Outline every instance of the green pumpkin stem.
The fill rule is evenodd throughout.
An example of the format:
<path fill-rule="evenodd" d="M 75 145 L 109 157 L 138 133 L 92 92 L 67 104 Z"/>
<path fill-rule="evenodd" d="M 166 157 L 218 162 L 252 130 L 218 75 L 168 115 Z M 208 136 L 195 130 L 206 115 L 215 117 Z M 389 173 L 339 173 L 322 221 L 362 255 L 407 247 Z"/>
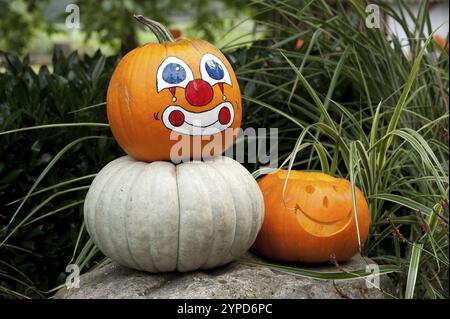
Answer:
<path fill-rule="evenodd" d="M 141 15 L 138 15 L 134 14 L 134 18 L 141 23 L 148 27 L 155 35 L 160 43 L 167 42 L 175 42 L 175 40 L 173 36 L 169 30 L 160 23 L 153 20 L 147 18 Z"/>

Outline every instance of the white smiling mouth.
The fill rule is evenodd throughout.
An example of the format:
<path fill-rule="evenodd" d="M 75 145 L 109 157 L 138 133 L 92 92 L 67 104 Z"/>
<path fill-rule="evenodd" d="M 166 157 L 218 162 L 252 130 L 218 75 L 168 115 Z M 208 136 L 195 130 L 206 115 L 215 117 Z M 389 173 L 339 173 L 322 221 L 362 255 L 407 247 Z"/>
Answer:
<path fill-rule="evenodd" d="M 195 125 L 185 120 L 185 123 L 188 125 L 199 128 L 206 128 L 211 126 L 217 123 L 218 121 L 218 120 L 215 122 L 210 124 L 204 125 Z"/>
<path fill-rule="evenodd" d="M 230 127 L 234 119 L 234 110 L 232 104 L 229 102 L 223 102 L 212 109 L 204 112 L 191 112 L 178 105 L 171 105 L 165 109 L 162 115 L 162 120 L 165 126 L 169 129 L 176 132 L 188 135 L 212 135 L 220 132 Z"/>

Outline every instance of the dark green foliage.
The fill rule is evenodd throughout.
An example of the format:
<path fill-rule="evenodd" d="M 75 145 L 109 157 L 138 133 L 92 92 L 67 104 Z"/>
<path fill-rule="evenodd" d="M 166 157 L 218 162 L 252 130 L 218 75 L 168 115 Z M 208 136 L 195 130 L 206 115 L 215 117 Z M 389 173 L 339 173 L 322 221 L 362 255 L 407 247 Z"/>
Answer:
<path fill-rule="evenodd" d="M 46 66 L 41 67 L 37 73 L 31 68 L 27 56 L 21 61 L 16 55 L 1 53 L 0 59 L 6 71 L 0 75 L 0 132 L 18 128 L 46 124 L 88 122 L 107 122 L 105 108 L 101 107 L 82 112 L 70 113 L 85 106 L 105 101 L 108 82 L 118 57 L 106 57 L 99 52 L 92 57 L 81 57 L 75 52 L 66 58 L 60 51 L 55 51 L 53 58 L 53 71 L 49 71 Z M 80 137 L 94 135 L 111 136 L 109 129 L 85 126 L 64 129 L 58 128 L 43 129 L 10 134 L 1 136 L 0 151 L 0 224 L 3 228 L 0 241 L 33 209 L 56 191 L 50 191 L 34 196 L 25 204 L 12 224 L 7 225 L 19 204 L 7 205 L 12 201 L 25 196 L 39 175 L 56 154 L 66 145 Z M 22 271 L 40 290 L 46 290 L 54 287 L 59 273 L 63 273 L 71 257 L 82 220 L 82 205 L 75 205 L 49 218 L 38 221 L 22 228 L 12 236 L 0 250 L 0 282 L 2 286 L 33 296 L 37 294 L 25 290 L 24 286 L 1 275 L 1 271 L 8 269 L 8 273 L 16 275 L 4 262 Z M 45 177 L 36 190 L 78 177 L 95 173 L 108 162 L 122 153 L 116 143 L 111 139 L 91 139 L 79 143 L 67 151 Z M 86 189 L 58 196 L 40 210 L 39 215 L 84 199 Z M 70 187 L 86 185 L 86 180 L 83 184 L 75 183 Z M 18 249 L 32 250 L 32 254 Z M 18 278 L 25 280 L 19 274 Z"/>

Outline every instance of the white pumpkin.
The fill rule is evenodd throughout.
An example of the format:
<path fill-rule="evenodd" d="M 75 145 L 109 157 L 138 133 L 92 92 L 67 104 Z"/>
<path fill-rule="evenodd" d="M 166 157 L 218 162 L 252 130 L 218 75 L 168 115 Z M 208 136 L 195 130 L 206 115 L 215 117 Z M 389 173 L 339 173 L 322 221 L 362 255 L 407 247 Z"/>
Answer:
<path fill-rule="evenodd" d="M 211 268 L 225 264 L 242 255 L 254 242 L 262 224 L 264 212 L 263 196 L 255 180 L 247 170 L 237 162 L 227 157 L 219 157 L 202 162 L 194 161 L 175 165 L 171 163 L 158 161 L 149 163 L 135 160 L 127 155 L 109 163 L 98 173 L 89 190 L 84 203 L 84 214 L 86 227 L 93 241 L 104 254 L 120 264 L 132 268 L 151 272 L 186 271 Z"/>

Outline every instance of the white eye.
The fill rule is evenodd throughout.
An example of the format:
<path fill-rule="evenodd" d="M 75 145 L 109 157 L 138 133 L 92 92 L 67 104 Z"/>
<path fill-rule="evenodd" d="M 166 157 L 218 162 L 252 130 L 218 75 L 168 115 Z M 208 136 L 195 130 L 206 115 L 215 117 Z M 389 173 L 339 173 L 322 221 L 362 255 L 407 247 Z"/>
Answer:
<path fill-rule="evenodd" d="M 167 57 L 161 64 L 158 69 L 157 74 L 157 91 L 159 92 L 164 89 L 174 87 L 180 87 L 185 88 L 189 82 L 193 80 L 193 75 L 192 71 L 186 63 L 180 59 L 175 57 Z"/>
<path fill-rule="evenodd" d="M 222 61 L 217 57 L 212 54 L 208 53 L 202 57 L 200 64 L 200 69 L 201 75 L 203 80 L 207 82 L 212 86 L 218 83 L 226 83 L 231 86 L 231 81 L 230 76 L 227 69 Z"/>

